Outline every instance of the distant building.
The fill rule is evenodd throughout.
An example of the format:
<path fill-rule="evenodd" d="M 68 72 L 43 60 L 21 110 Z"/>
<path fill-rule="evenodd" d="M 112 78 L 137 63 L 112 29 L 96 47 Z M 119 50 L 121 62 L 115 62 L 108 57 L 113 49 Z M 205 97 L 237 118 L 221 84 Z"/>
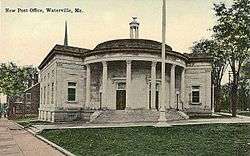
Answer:
<path fill-rule="evenodd" d="M 37 114 L 38 116 L 38 111 L 40 100 L 40 85 L 41 84 L 37 83 L 36 84 L 25 90 L 23 94 L 23 103 L 25 106 L 25 114 Z"/>
<path fill-rule="evenodd" d="M 12 97 L 7 97 L 8 109 L 8 116 L 9 118 L 13 118 L 26 115 L 38 115 L 38 111 L 40 98 L 40 85 L 38 82 L 38 74 L 35 74 L 33 80 L 28 81 L 28 87 L 21 95 Z"/>
<path fill-rule="evenodd" d="M 23 102 L 23 95 L 19 95 L 21 96 L 7 96 L 8 109 L 7 116 L 8 114 L 8 118 L 13 118 L 24 115 L 24 110 L 25 110 Z"/>
<path fill-rule="evenodd" d="M 173 50 L 170 46 L 166 45 L 166 59 L 164 63 L 166 64 L 166 86 L 161 86 L 161 43 L 156 41 L 144 39 L 139 39 L 139 23 L 134 19 L 130 24 L 130 39 L 121 39 L 108 41 L 98 44 L 93 50 L 66 46 L 69 44 L 55 46 L 44 59 L 39 66 L 40 72 L 40 96 L 39 119 L 53 122 L 58 121 L 69 121 L 88 118 L 86 114 L 95 112 L 96 120 L 103 118 L 103 122 L 109 122 L 112 120 L 126 122 L 131 120 L 138 121 L 155 121 L 159 115 L 159 105 L 161 100 L 161 96 L 166 96 L 167 100 L 163 102 L 164 107 L 167 111 L 166 118 L 171 119 L 171 114 L 178 113 L 175 109 L 179 109 L 185 112 L 206 113 L 211 113 L 213 106 L 211 102 L 211 73 L 212 67 L 211 62 L 211 58 L 204 56 L 199 57 L 186 54 L 182 54 Z M 166 87 L 166 95 L 161 95 L 161 87 Z"/>

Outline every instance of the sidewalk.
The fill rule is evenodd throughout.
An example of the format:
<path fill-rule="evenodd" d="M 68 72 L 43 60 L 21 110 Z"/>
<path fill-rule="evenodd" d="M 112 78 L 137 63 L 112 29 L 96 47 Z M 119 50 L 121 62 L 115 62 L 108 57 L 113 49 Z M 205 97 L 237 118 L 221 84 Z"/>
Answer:
<path fill-rule="evenodd" d="M 235 115 L 239 118 L 248 119 L 250 120 L 250 116 L 239 115 Z M 230 113 L 221 112 L 219 113 L 218 114 L 230 116 L 233 114 Z"/>
<path fill-rule="evenodd" d="M 58 151 L 42 141 L 35 137 L 31 134 L 25 130 L 21 128 L 11 121 L 4 119 L 0 118 L 0 156 L 63 156 L 63 154 Z"/>

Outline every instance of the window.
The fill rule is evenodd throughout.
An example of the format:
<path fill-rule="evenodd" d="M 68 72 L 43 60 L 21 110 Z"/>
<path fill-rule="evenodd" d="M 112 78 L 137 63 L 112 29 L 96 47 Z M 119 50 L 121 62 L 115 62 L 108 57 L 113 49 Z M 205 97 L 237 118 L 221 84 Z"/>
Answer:
<path fill-rule="evenodd" d="M 199 103 L 200 101 L 200 86 L 192 86 L 192 103 Z"/>
<path fill-rule="evenodd" d="M 117 83 L 117 90 L 126 90 L 126 83 L 124 82 L 121 82 Z"/>
<path fill-rule="evenodd" d="M 44 86 L 43 94 L 44 92 L 43 100 L 44 106 L 46 102 L 46 86 Z"/>
<path fill-rule="evenodd" d="M 54 83 L 52 83 L 51 86 L 51 104 L 55 103 L 54 102 Z"/>
<path fill-rule="evenodd" d="M 26 102 L 31 102 L 31 93 L 26 93 Z"/>
<path fill-rule="evenodd" d="M 50 102 L 49 100 L 50 94 L 50 85 L 48 83 L 47 94 L 47 104 L 51 103 Z"/>
<path fill-rule="evenodd" d="M 44 104 L 43 103 L 43 88 L 41 86 L 40 99 L 40 105 Z"/>
<path fill-rule="evenodd" d="M 68 82 L 68 101 L 72 102 L 76 101 L 76 83 L 74 82 Z"/>
<path fill-rule="evenodd" d="M 54 70 L 52 70 L 52 74 L 51 74 L 53 78 L 54 76 Z"/>

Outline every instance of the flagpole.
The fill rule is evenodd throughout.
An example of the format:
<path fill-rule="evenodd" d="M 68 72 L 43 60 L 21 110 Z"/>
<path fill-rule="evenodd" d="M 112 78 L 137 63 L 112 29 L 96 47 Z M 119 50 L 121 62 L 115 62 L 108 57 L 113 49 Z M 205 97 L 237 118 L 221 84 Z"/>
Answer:
<path fill-rule="evenodd" d="M 160 113 L 158 121 L 159 122 L 155 125 L 159 127 L 164 126 L 169 126 L 166 122 L 165 106 L 166 98 L 166 90 L 165 67 L 165 51 L 166 33 L 166 0 L 163 0 L 162 13 L 162 61 L 161 78 L 161 96 L 160 109 Z"/>

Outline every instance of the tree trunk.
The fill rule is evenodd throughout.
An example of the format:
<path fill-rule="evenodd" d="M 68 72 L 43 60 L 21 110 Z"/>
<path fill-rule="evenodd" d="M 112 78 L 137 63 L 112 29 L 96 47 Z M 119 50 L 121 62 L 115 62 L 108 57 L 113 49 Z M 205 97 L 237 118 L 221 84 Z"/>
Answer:
<path fill-rule="evenodd" d="M 232 112 L 232 116 L 235 117 L 236 117 L 237 111 L 237 105 L 238 91 L 238 87 L 236 78 L 235 76 L 231 87 L 231 100 Z"/>

